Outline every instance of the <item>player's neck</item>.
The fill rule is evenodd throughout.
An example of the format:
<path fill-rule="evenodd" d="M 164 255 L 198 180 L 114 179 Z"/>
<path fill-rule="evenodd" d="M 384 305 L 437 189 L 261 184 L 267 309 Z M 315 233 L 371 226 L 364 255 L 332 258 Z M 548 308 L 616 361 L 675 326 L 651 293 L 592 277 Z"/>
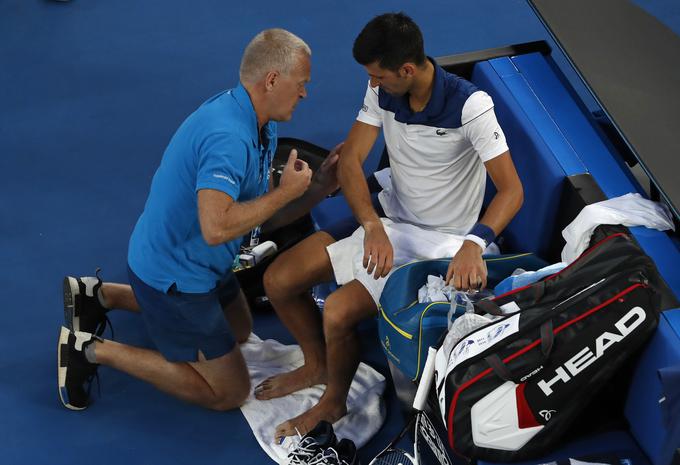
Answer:
<path fill-rule="evenodd" d="M 433 87 L 435 70 L 432 62 L 428 59 L 423 69 L 419 69 L 417 74 L 414 77 L 414 82 L 412 87 L 409 92 L 409 102 L 411 109 L 415 112 L 421 112 L 427 105 L 431 96 Z"/>

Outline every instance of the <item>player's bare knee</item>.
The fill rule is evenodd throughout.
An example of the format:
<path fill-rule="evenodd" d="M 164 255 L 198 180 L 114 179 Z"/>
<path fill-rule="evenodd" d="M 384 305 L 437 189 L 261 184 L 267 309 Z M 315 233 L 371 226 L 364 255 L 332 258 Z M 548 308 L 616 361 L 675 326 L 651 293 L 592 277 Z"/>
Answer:
<path fill-rule="evenodd" d="M 281 265 L 281 256 L 267 268 L 263 277 L 263 285 L 267 296 L 271 299 L 276 299 L 282 297 L 286 297 L 289 293 L 286 276 L 287 274 Z"/>
<path fill-rule="evenodd" d="M 352 329 L 353 325 L 351 316 L 346 307 L 341 304 L 341 302 L 331 294 L 326 300 L 324 307 L 323 318 L 323 323 L 324 333 L 328 336 L 332 336 L 343 333 Z"/>

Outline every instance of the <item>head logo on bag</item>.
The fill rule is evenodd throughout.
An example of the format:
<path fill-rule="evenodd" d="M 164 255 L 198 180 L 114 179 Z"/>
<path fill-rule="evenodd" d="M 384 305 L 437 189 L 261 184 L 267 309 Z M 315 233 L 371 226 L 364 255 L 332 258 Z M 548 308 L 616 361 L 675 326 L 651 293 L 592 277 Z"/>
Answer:
<path fill-rule="evenodd" d="M 550 421 L 551 418 L 553 413 L 556 413 L 556 410 L 547 410 L 543 409 L 545 410 L 540 410 L 539 413 L 540 416 L 543 417 L 546 422 Z"/>
<path fill-rule="evenodd" d="M 441 416 L 446 426 L 449 446 L 458 454 L 467 459 L 503 462 L 534 459 L 554 451 L 577 419 L 598 421 L 586 407 L 605 388 L 621 393 L 626 383 L 611 383 L 614 375 L 628 369 L 630 363 L 656 329 L 663 302 L 676 303 L 667 293 L 654 264 L 631 238 L 623 233 L 615 233 L 599 241 L 565 269 L 538 282 L 499 296 L 488 302 L 503 310 L 504 306 L 514 304 L 518 309 L 465 335 L 456 343 L 442 346 L 436 357 L 437 381 L 436 388 Z M 482 312 L 493 307 L 485 305 L 474 310 Z"/>
<path fill-rule="evenodd" d="M 555 370 L 555 376 L 547 381 L 541 379 L 537 384 L 546 396 L 550 396 L 553 392 L 552 386 L 561 381 L 565 384 L 598 359 L 603 356 L 604 352 L 613 345 L 621 341 L 638 327 L 646 319 L 646 312 L 640 307 L 634 307 L 625 315 L 614 324 L 619 334 L 606 331 L 595 339 L 595 351 L 593 352 L 589 347 L 585 347 Z"/>

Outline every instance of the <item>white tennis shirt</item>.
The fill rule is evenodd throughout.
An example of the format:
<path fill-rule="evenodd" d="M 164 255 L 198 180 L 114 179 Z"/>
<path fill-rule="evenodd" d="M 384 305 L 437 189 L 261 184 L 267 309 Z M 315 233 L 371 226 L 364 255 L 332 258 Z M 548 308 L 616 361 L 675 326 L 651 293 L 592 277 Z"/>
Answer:
<path fill-rule="evenodd" d="M 422 112 L 411 112 L 407 96 L 393 96 L 377 88 L 372 88 L 369 81 L 362 108 L 357 117 L 357 121 L 383 128 L 391 168 L 392 186 L 379 193 L 379 200 L 387 216 L 395 221 L 410 223 L 426 228 L 459 235 L 466 235 L 477 221 L 482 205 L 486 180 L 486 170 L 483 164 L 508 150 L 505 136 L 496 119 L 491 97 L 466 80 L 445 71 L 435 64 L 434 86 L 430 100 Z"/>

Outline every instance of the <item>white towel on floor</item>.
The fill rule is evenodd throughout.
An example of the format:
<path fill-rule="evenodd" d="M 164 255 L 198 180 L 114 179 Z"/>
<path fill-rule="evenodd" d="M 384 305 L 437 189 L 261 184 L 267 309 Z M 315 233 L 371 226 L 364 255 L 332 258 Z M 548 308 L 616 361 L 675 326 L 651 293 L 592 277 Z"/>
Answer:
<path fill-rule="evenodd" d="M 255 399 L 252 393 L 241 409 L 258 442 L 267 454 L 275 461 L 281 464 L 285 463 L 290 447 L 298 438 L 290 437 L 280 445 L 274 442 L 275 426 L 306 411 L 317 403 L 325 389 L 325 385 L 316 385 L 281 398 L 262 401 Z M 337 438 L 349 438 L 360 448 L 381 428 L 385 418 L 385 409 L 382 397 L 385 386 L 385 378 L 379 373 L 365 363 L 361 363 L 352 383 L 347 403 L 348 407 L 348 414 L 333 425 Z M 303 355 L 298 345 L 285 345 L 270 339 L 264 341 L 252 334 L 248 341 L 240 346 L 250 373 L 252 390 L 268 377 L 295 369 L 303 364 Z"/>

